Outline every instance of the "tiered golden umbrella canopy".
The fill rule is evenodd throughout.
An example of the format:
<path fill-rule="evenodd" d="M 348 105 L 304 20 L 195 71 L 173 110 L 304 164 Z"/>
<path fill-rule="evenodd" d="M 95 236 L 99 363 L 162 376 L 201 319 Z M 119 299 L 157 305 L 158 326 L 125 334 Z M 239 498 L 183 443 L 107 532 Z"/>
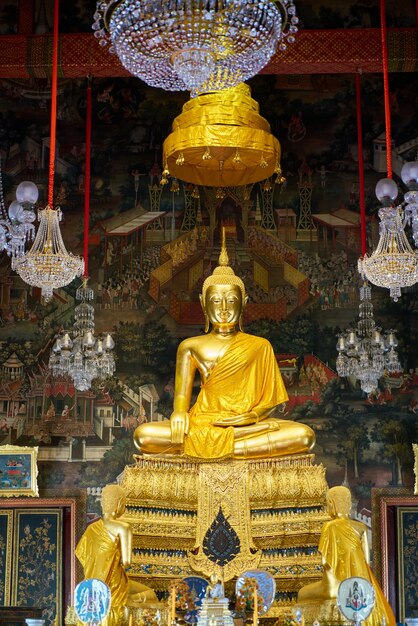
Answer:
<path fill-rule="evenodd" d="M 168 175 L 196 185 L 222 187 L 233 187 L 255 183 L 270 177 L 274 173 L 280 173 L 280 159 L 281 151 L 279 141 L 271 134 L 269 122 L 259 114 L 259 105 L 251 96 L 250 86 L 241 84 L 236 87 L 216 92 L 203 94 L 188 101 L 183 107 L 182 113 L 174 120 L 171 134 L 166 138 L 163 148 L 164 178 Z"/>

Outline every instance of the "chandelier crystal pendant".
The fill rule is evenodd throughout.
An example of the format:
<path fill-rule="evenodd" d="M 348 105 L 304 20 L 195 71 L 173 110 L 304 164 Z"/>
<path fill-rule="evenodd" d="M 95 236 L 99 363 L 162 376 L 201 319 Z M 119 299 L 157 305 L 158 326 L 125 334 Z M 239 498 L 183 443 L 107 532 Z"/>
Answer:
<path fill-rule="evenodd" d="M 371 287 L 365 282 L 360 289 L 359 319 L 356 328 L 349 329 L 338 335 L 337 349 L 338 355 L 336 362 L 337 375 L 344 377 L 353 376 L 359 380 L 361 389 L 368 395 L 378 389 L 378 382 L 385 372 L 391 373 L 400 372 L 401 368 L 396 350 L 397 342 L 394 330 L 389 330 L 383 335 L 381 329 L 376 326 L 373 316 L 373 306 L 371 302 Z"/>
<path fill-rule="evenodd" d="M 389 289 L 391 298 L 396 302 L 401 295 L 401 289 L 415 284 L 418 280 L 418 253 L 411 248 L 404 229 L 403 212 L 401 207 L 383 206 L 379 211 L 380 224 L 379 229 L 380 238 L 377 247 L 369 257 L 366 253 L 358 262 L 358 269 L 361 276 L 377 286 Z M 379 199 L 387 204 L 397 198 L 397 187 L 392 179 L 383 179 L 376 185 L 376 193 Z"/>
<path fill-rule="evenodd" d="M 102 336 L 95 337 L 94 307 L 90 303 L 93 299 L 93 290 L 87 286 L 87 279 L 85 276 L 82 286 L 76 291 L 76 298 L 80 303 L 75 308 L 74 315 L 75 319 L 72 333 L 66 332 L 61 333 L 56 339 L 52 349 L 49 361 L 49 367 L 52 372 L 53 376 L 70 376 L 73 381 L 75 388 L 79 391 L 85 391 L 90 389 L 92 381 L 96 378 L 105 378 L 113 375 L 115 368 L 115 360 L 112 352 L 115 345 L 110 333 L 106 333 Z"/>
<path fill-rule="evenodd" d="M 418 161 L 408 162 L 403 165 L 401 172 L 401 178 L 408 190 L 404 195 L 404 199 L 405 203 L 404 208 L 404 213 L 405 223 L 410 225 L 415 246 L 418 247 Z"/>
<path fill-rule="evenodd" d="M 32 248 L 25 254 L 14 259 L 13 267 L 23 280 L 30 285 L 40 288 L 43 298 L 47 302 L 52 298 L 54 289 L 61 288 L 67 285 L 77 276 L 81 276 L 84 269 L 84 262 L 82 258 L 66 251 L 58 223 L 63 218 L 60 210 L 48 206 L 38 212 L 39 226 Z"/>
<path fill-rule="evenodd" d="M 193 95 L 205 91 L 219 90 L 237 85 L 257 74 L 268 62 L 278 48 L 283 51 L 288 43 L 294 42 L 299 22 L 293 0 L 248 0 L 244 2 L 236 0 L 98 0 L 92 27 L 101 46 L 110 45 L 110 52 L 116 53 L 124 67 L 132 74 L 152 86 L 171 91 L 189 90 Z"/>
<path fill-rule="evenodd" d="M 19 184 L 16 190 L 16 199 L 10 203 L 8 210 L 6 210 L 1 172 L 1 158 L 0 161 L 0 251 L 5 251 L 12 258 L 12 269 L 14 266 L 14 260 L 25 252 L 25 245 L 27 241 L 33 240 L 35 231 L 33 223 L 36 219 L 36 215 L 33 209 L 38 199 L 39 194 L 37 186 L 33 183 L 29 181 L 24 181 Z"/>

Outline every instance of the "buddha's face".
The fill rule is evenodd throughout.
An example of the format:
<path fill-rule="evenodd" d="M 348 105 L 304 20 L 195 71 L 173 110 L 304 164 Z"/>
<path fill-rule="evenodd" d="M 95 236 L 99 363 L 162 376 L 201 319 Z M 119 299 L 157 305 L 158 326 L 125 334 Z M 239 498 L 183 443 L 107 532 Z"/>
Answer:
<path fill-rule="evenodd" d="M 234 328 L 238 323 L 243 310 L 244 303 L 241 291 L 239 287 L 235 285 L 213 285 L 208 287 L 205 296 L 204 307 L 209 320 L 214 328 Z"/>

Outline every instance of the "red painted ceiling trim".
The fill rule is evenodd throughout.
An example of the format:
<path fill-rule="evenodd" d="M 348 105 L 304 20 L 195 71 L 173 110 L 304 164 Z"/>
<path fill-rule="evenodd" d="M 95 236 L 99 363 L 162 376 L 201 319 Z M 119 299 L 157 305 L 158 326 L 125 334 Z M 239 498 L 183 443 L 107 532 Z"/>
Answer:
<path fill-rule="evenodd" d="M 296 43 L 289 46 L 285 53 L 278 52 L 262 73 L 267 74 L 290 75 L 330 73 L 354 73 L 360 70 L 364 73 L 381 73 L 382 69 L 380 29 L 348 29 L 346 30 L 306 30 L 298 33 Z M 60 76 L 70 78 L 83 78 L 87 75 L 94 77 L 108 77 L 129 76 L 115 55 L 109 54 L 108 49 L 100 46 L 92 34 L 61 34 L 60 39 Z M 2 35 L 0 39 L 0 78 L 42 78 L 51 76 L 51 67 L 52 35 Z M 389 68 L 389 72 L 418 72 L 418 28 L 388 29 L 387 34 Z"/>

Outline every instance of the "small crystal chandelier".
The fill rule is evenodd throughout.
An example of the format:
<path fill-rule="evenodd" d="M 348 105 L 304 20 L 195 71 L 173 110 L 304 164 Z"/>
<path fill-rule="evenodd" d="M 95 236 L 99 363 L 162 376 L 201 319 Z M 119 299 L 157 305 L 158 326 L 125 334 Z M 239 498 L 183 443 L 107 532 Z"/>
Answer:
<path fill-rule="evenodd" d="M 338 356 L 336 362 L 337 375 L 345 377 L 353 376 L 359 380 L 361 389 L 368 394 L 378 389 L 378 381 L 385 371 L 392 373 L 402 371 L 396 350 L 398 344 L 393 329 L 383 335 L 381 329 L 375 325 L 373 317 L 373 306 L 371 302 L 371 289 L 366 281 L 360 289 L 359 318 L 356 329 L 349 329 L 344 333 L 339 334 L 337 344 Z"/>
<path fill-rule="evenodd" d="M 58 67 L 58 44 L 59 40 L 58 19 L 59 0 L 54 0 L 53 55 L 51 89 L 51 117 L 48 202 L 44 210 L 38 211 L 39 227 L 31 250 L 15 259 L 13 267 L 25 282 L 41 289 L 41 293 L 45 301 L 49 301 L 52 297 L 54 289 L 66 286 L 76 277 L 83 273 L 84 261 L 79 257 L 67 252 L 61 234 L 59 225 L 62 215 L 59 208 L 53 209 L 53 202 L 56 143 L 56 116 Z"/>
<path fill-rule="evenodd" d="M 153 0 L 98 0 L 92 27 L 100 45 L 105 46 L 110 43 L 110 52 L 116 53 L 124 67 L 132 74 L 140 78 L 149 85 L 171 91 L 188 90 L 195 94 L 204 91 L 221 90 L 245 81 L 258 73 L 268 62 L 277 49 L 286 50 L 286 43 L 293 43 L 298 29 L 298 20 L 293 0 L 248 0 L 244 3 L 240 0 Z"/>
<path fill-rule="evenodd" d="M 23 254 L 25 249 L 25 245 L 27 241 L 33 240 L 35 229 L 33 223 L 36 219 L 36 215 L 33 209 L 38 199 L 39 192 L 37 186 L 33 183 L 29 181 L 24 181 L 19 184 L 16 190 L 16 200 L 11 202 L 7 211 L 5 205 L 1 172 L 1 159 L 0 162 L 0 251 L 5 250 L 12 259 L 12 268 L 14 268 L 14 260 Z"/>
<path fill-rule="evenodd" d="M 376 187 L 376 195 L 383 205 L 379 212 L 380 223 L 379 230 L 380 238 L 377 246 L 370 256 L 364 255 L 358 262 L 358 269 L 363 278 L 367 278 L 372 284 L 389 289 L 391 298 L 396 302 L 401 294 L 401 288 L 414 285 L 418 280 L 418 253 L 412 250 L 404 230 L 403 213 L 401 206 L 389 206 L 398 196 L 398 189 L 396 184 L 391 178 L 379 180 Z"/>
<path fill-rule="evenodd" d="M 47 205 L 45 209 L 38 211 L 39 227 L 31 250 L 14 260 L 14 268 L 23 280 L 30 285 L 41 288 L 41 293 L 46 303 L 52 298 L 54 289 L 66 286 L 77 276 L 81 276 L 84 268 L 84 262 L 82 258 L 67 252 L 61 234 L 59 225 L 62 215 L 60 209 L 53 209 Z"/>
<path fill-rule="evenodd" d="M 92 381 L 96 378 L 105 378 L 113 375 L 115 368 L 115 363 L 112 351 L 115 345 L 113 339 L 109 333 L 96 338 L 94 334 L 95 325 L 94 320 L 94 307 L 90 303 L 94 298 L 93 290 L 87 286 L 87 279 L 85 276 L 82 286 L 76 290 L 76 299 L 81 302 L 75 308 L 74 314 L 75 318 L 72 335 L 68 332 L 64 332 L 57 337 L 51 351 L 49 366 L 54 376 L 69 375 L 73 381 L 75 388 L 81 392 L 90 389 Z"/>
<path fill-rule="evenodd" d="M 408 190 L 404 195 L 404 199 L 405 203 L 404 208 L 404 213 L 405 223 L 410 225 L 415 246 L 418 247 L 418 161 L 408 162 L 403 165 L 401 172 L 401 178 Z"/>
<path fill-rule="evenodd" d="M 385 113 L 386 129 L 386 144 L 387 178 L 380 180 L 376 186 L 376 195 L 383 206 L 379 211 L 380 223 L 379 231 L 380 237 L 377 247 L 369 257 L 364 252 L 358 263 L 358 270 L 362 277 L 367 279 L 373 284 L 380 287 L 388 288 L 391 296 L 395 302 L 400 298 L 402 288 L 414 285 L 418 279 L 418 254 L 412 250 L 404 230 L 405 221 L 401 206 L 394 206 L 398 193 L 398 188 L 392 177 L 392 149 L 389 92 L 388 75 L 388 60 L 386 36 L 386 21 L 384 0 L 380 0 L 380 6 L 383 73 Z"/>

